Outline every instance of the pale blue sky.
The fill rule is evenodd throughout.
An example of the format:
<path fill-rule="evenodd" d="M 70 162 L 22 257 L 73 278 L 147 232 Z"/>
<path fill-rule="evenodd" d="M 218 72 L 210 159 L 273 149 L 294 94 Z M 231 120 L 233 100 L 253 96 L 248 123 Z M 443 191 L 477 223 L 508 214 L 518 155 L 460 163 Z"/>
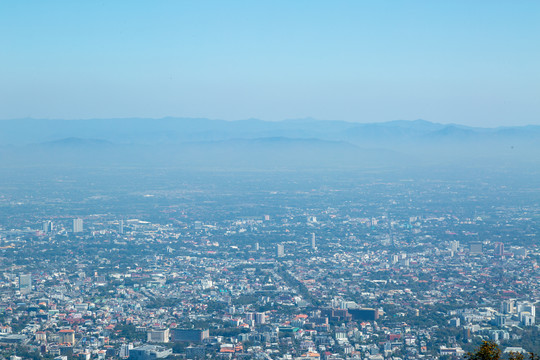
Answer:
<path fill-rule="evenodd" d="M 267 1 L 0 1 L 0 118 L 59 118 L 162 117 L 166 116 L 218 118 L 230 120 L 252 118 L 271 120 L 307 117 L 365 122 L 421 118 L 436 122 L 488 126 L 540 123 L 540 1 Z"/>

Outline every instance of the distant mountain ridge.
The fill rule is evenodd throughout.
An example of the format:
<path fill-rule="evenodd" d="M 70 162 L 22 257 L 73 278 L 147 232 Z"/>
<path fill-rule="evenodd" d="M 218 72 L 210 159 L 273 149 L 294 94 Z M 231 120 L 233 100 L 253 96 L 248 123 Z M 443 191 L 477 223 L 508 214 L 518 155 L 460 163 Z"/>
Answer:
<path fill-rule="evenodd" d="M 123 119 L 57 120 L 34 119 L 0 120 L 0 144 L 18 145 L 53 141 L 70 138 L 91 139 L 102 139 L 113 143 L 134 144 L 175 144 L 196 141 L 218 141 L 236 139 L 275 138 L 316 139 L 332 141 L 345 141 L 357 145 L 372 145 L 389 143 L 419 141 L 432 137 L 448 139 L 455 139 L 465 136 L 499 139 L 521 137 L 525 139 L 540 138 L 540 126 L 533 125 L 513 127 L 481 128 L 450 124 L 440 124 L 422 120 L 399 120 L 380 123 L 356 123 L 350 122 L 306 119 L 288 120 L 273 122 L 254 119 L 234 121 L 215 120 L 200 118 L 166 118 L 158 119 L 127 118 Z"/>
<path fill-rule="evenodd" d="M 111 146 L 114 144 L 111 142 L 106 140 L 96 139 L 88 139 L 72 137 L 68 137 L 70 138 L 65 138 L 52 141 L 45 142 L 37 144 L 31 144 L 34 146 L 38 146 L 45 147 L 43 146 L 54 147 L 83 147 L 106 146 Z"/>
<path fill-rule="evenodd" d="M 0 120 L 0 166 L 26 166 L 54 164 L 60 166 L 85 166 L 89 165 L 110 166 L 162 166 L 216 168 L 287 168 L 291 169 L 310 168 L 392 167 L 425 164 L 492 164 L 519 163 L 540 165 L 540 126 L 533 125 L 514 127 L 481 128 L 450 124 L 440 124 L 422 120 L 399 120 L 382 123 L 359 123 L 302 119 L 272 122 L 253 119 L 236 121 L 186 118 L 165 118 L 157 119 L 40 120 L 36 119 Z"/>

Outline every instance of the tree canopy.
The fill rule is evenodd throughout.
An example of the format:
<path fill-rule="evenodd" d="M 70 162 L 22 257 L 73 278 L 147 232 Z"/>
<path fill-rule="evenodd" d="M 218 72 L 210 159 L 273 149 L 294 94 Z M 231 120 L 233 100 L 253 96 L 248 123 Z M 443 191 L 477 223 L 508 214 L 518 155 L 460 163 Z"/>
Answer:
<path fill-rule="evenodd" d="M 501 360 L 502 353 L 498 345 L 494 342 L 488 341 L 484 341 L 480 347 L 474 352 L 470 352 L 466 354 L 465 358 L 468 360 Z M 508 359 L 511 360 L 525 360 L 525 356 L 523 354 L 515 352 L 510 352 Z M 529 353 L 528 360 L 540 360 L 539 356 L 533 353 Z"/>

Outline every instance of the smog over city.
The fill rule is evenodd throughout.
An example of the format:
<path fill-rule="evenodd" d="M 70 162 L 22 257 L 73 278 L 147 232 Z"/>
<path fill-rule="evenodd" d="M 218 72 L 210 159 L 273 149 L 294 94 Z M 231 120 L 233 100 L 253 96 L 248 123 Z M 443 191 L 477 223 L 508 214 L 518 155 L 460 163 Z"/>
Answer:
<path fill-rule="evenodd" d="M 0 2 L 0 359 L 67 360 L 245 359 L 396 360 L 538 360 L 540 344 L 540 188 L 540 2 L 489 1 L 218 1 L 92 2 L 28 0 Z"/>

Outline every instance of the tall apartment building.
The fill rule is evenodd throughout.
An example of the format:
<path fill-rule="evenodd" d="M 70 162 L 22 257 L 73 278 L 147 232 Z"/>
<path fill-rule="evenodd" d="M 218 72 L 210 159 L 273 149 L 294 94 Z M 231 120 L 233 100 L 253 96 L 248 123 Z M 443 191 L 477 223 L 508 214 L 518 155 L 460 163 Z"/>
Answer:
<path fill-rule="evenodd" d="M 284 245 L 280 244 L 278 244 L 277 247 L 277 257 L 281 257 L 285 256 L 284 247 Z"/>
<path fill-rule="evenodd" d="M 73 232 L 76 233 L 83 232 L 83 219 L 79 218 L 73 220 Z"/>

